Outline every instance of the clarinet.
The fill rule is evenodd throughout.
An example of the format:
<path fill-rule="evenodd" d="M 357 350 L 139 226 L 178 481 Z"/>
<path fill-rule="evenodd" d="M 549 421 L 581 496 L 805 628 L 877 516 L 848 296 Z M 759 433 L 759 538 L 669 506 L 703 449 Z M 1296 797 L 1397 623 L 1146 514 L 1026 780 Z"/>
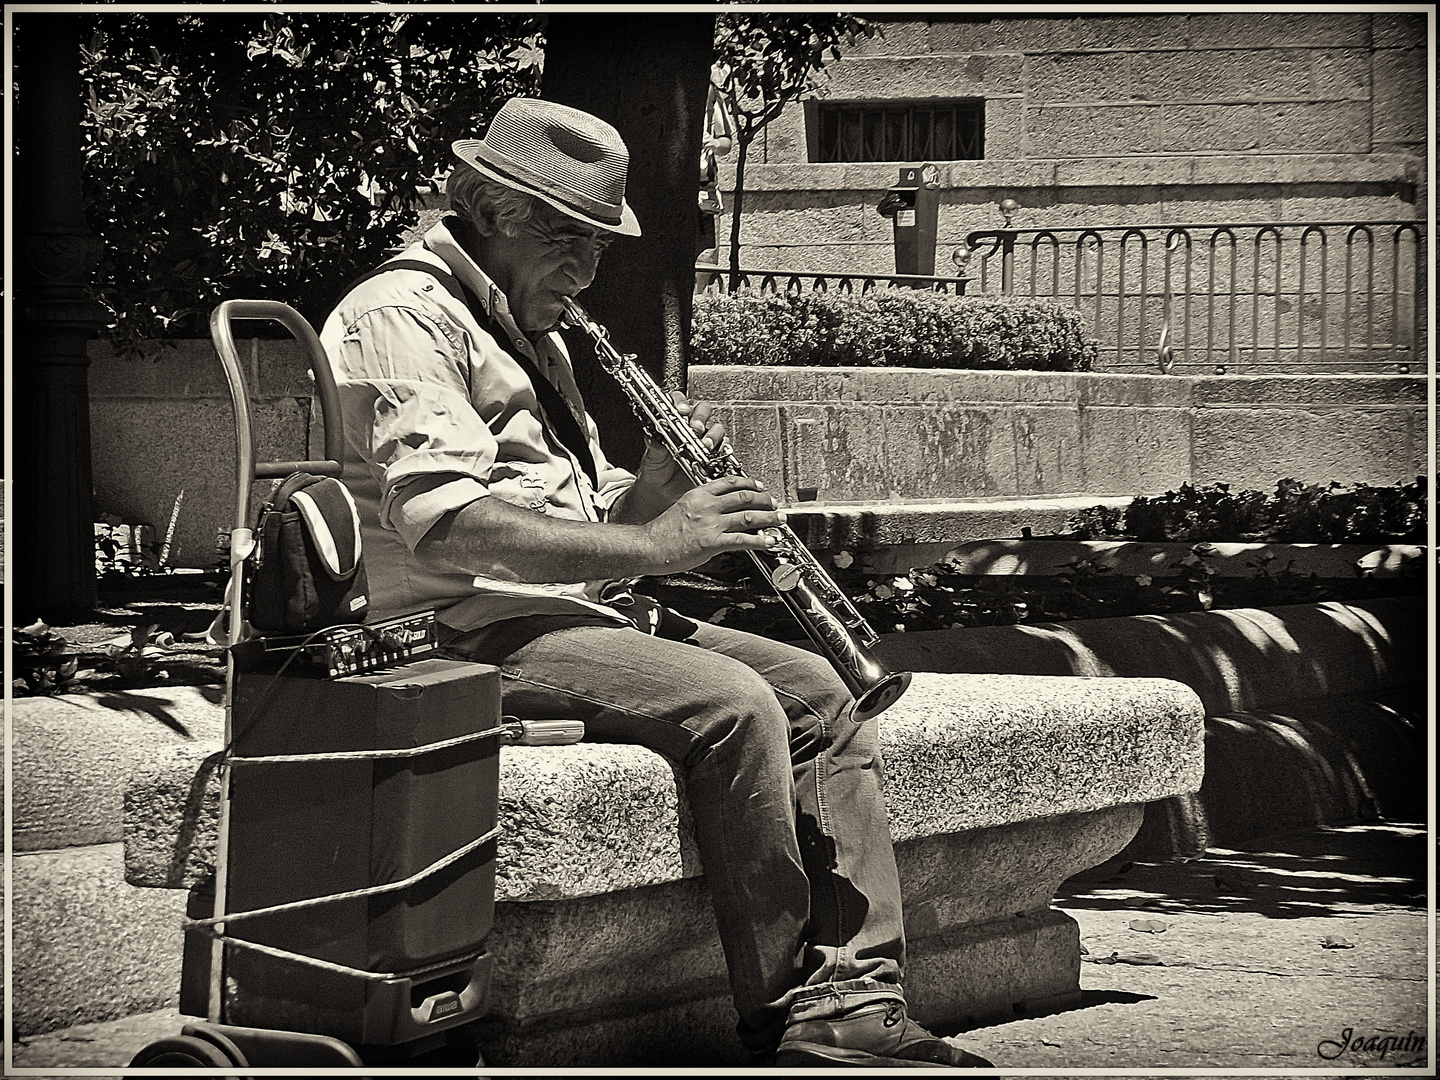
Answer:
<path fill-rule="evenodd" d="M 892 672 L 870 652 L 879 637 L 788 524 L 764 530 L 778 540 L 768 551 L 749 549 L 750 557 L 821 653 L 832 664 L 856 702 L 853 715 L 857 722 L 879 715 L 903 694 L 913 678 L 909 672 Z M 578 329 L 592 340 L 601 366 L 618 382 L 649 435 L 662 443 L 690 480 L 697 486 L 728 475 L 747 476 L 727 441 L 711 452 L 661 386 L 637 362 L 636 355 L 619 353 L 610 343 L 608 330 L 596 323 L 573 299 L 565 298 L 562 325 Z"/>

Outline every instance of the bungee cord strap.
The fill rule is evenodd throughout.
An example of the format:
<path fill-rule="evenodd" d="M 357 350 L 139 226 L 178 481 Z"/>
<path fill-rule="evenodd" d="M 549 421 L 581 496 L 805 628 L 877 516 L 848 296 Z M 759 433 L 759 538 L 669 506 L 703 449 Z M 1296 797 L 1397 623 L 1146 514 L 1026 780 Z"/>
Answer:
<path fill-rule="evenodd" d="M 409 877 L 392 882 L 240 912 L 196 920 L 185 919 L 184 927 L 201 929 L 276 913 L 404 890 L 437 873 L 500 835 L 504 829 L 500 825 L 439 859 Z"/>
<path fill-rule="evenodd" d="M 235 765 L 262 763 L 300 763 L 314 761 L 330 761 L 407 758 L 457 746 L 481 739 L 502 736 L 508 728 L 503 725 L 496 727 L 410 748 L 326 752 L 306 754 L 241 756 L 229 754 L 225 759 L 225 763 Z"/>

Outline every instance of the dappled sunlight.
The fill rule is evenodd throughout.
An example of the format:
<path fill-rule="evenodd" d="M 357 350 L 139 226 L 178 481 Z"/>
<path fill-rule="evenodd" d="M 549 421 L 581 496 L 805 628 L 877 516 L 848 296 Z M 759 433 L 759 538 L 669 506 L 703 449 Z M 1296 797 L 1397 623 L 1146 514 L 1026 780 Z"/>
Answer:
<path fill-rule="evenodd" d="M 1021 627 L 1015 627 L 1025 635 L 1059 647 L 1065 654 L 1069 662 L 1070 674 L 1082 676 L 1115 676 L 1115 670 L 1073 630 L 1063 626 L 1041 627 Z"/>
<path fill-rule="evenodd" d="M 1408 708 L 1416 715 L 1412 719 L 1398 708 L 1371 700 L 1353 699 L 1326 707 L 1293 706 L 1284 712 L 1258 711 L 1208 717 L 1206 725 L 1207 774 L 1200 791 L 1218 843 L 1256 834 L 1257 829 L 1305 823 L 1322 824 L 1424 813 L 1424 740 L 1415 720 L 1424 712 L 1423 702 L 1417 698 Z"/>
<path fill-rule="evenodd" d="M 1371 612 L 1359 607 L 1330 602 L 1317 605 L 1318 612 L 1356 635 L 1367 647 L 1376 675 L 1384 680 L 1390 673 L 1387 658 L 1393 648 L 1393 642 L 1388 630 Z"/>

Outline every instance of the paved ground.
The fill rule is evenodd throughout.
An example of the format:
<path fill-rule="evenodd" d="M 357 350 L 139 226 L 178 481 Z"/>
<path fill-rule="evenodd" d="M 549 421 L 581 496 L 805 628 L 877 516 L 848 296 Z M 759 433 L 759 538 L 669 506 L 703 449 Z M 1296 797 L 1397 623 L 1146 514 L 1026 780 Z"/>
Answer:
<path fill-rule="evenodd" d="M 1428 883 L 1434 880 L 1426 834 L 1419 826 L 1372 825 L 1299 832 L 1271 840 L 1248 853 L 1213 851 L 1206 859 L 1186 864 L 1111 866 L 1067 886 L 1057 903 L 1078 920 L 1087 954 L 1081 972 L 1082 1004 L 1065 1012 L 998 1023 L 959 1035 L 959 1042 L 1010 1070 L 1136 1070 L 1128 1075 L 1146 1077 L 1150 1070 L 1273 1070 L 1305 1070 L 1312 1078 L 1398 1068 L 1434 1076 Z M 13 1070 L 116 1069 L 149 1041 L 177 1032 L 186 1019 L 167 1011 L 49 1033 L 13 1047 Z"/>

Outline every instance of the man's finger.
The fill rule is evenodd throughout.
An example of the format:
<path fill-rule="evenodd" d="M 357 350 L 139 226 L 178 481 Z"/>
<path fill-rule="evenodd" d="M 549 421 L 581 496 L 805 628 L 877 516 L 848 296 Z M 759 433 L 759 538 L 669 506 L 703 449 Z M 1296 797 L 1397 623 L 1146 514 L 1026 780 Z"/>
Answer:
<path fill-rule="evenodd" d="M 756 509 L 739 511 L 726 515 L 726 532 L 753 532 L 765 529 L 776 528 L 784 524 L 786 519 L 783 512 Z"/>
<path fill-rule="evenodd" d="M 736 490 L 717 496 L 715 506 L 716 511 L 723 514 L 729 514 L 749 510 L 769 511 L 774 509 L 775 505 L 773 500 L 767 493 L 749 490 Z"/>
<path fill-rule="evenodd" d="M 719 496 L 739 490 L 766 491 L 765 485 L 754 478 L 739 476 L 724 476 L 708 482 L 699 489 L 712 495 Z"/>

